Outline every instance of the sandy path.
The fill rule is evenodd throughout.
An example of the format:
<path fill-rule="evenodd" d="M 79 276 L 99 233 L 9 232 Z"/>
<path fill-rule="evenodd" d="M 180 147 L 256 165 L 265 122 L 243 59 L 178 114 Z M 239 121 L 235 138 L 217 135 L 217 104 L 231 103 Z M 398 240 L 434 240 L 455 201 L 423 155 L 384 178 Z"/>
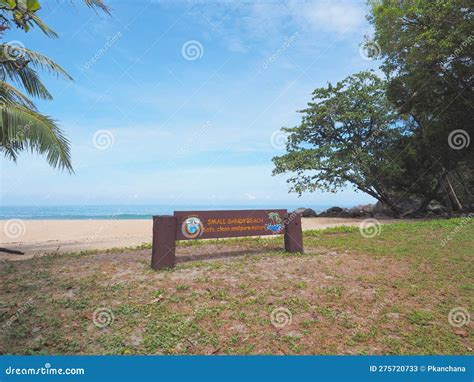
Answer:
<path fill-rule="evenodd" d="M 38 253 L 55 252 L 73 252 L 90 249 L 103 249 L 116 247 L 135 246 L 145 243 L 150 243 L 152 234 L 152 219 L 147 220 L 34 220 L 12 221 L 0 220 L 0 247 L 25 252 L 23 256 L 7 254 L 0 251 L 0 259 L 23 259 L 28 258 Z M 326 218 L 303 218 L 303 230 L 318 229 L 344 225 L 349 226 L 357 225 L 362 219 Z M 392 220 L 385 220 L 384 224 Z"/>

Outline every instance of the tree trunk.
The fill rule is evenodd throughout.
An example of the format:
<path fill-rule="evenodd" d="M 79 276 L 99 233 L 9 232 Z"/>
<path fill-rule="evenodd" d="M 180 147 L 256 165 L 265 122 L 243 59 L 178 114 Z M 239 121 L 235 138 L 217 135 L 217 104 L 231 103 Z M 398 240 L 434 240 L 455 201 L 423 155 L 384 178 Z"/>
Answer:
<path fill-rule="evenodd" d="M 453 198 L 455 203 L 456 203 L 459 210 L 460 211 L 464 210 L 463 209 L 463 207 L 452 185 L 449 179 L 449 177 L 447 173 L 446 176 L 445 176 L 449 192 L 452 197 Z"/>

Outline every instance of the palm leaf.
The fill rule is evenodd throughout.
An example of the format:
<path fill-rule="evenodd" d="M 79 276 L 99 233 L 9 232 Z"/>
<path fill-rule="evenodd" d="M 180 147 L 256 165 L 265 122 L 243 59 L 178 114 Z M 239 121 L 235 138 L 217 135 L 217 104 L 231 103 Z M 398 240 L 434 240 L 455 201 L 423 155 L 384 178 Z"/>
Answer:
<path fill-rule="evenodd" d="M 32 152 L 46 155 L 48 163 L 53 167 L 58 168 L 65 169 L 72 173 L 73 171 L 70 156 L 70 143 L 61 130 L 52 119 L 37 112 L 18 105 L 0 105 L 0 151 L 3 151 L 5 156 L 15 161 L 20 151 L 28 149 Z"/>
<path fill-rule="evenodd" d="M 47 25 L 37 16 L 33 13 L 29 13 L 29 17 L 40 29 L 45 35 L 51 38 L 56 38 L 58 37 L 57 33 L 53 30 Z"/>
<path fill-rule="evenodd" d="M 19 91 L 14 87 L 7 83 L 0 80 L 0 102 L 7 105 L 13 105 L 18 104 L 25 107 L 36 110 L 36 108 L 33 102 L 29 98 Z"/>
<path fill-rule="evenodd" d="M 10 63 L 14 63 L 18 66 L 25 63 L 57 75 L 61 75 L 67 79 L 72 80 L 72 78 L 62 67 L 46 56 L 42 55 L 42 54 L 20 46 L 15 46 L 13 47 L 7 44 L 0 44 L 0 60 L 2 64 L 10 62 Z M 15 58 L 7 52 L 14 52 Z"/>
<path fill-rule="evenodd" d="M 102 0 L 85 0 L 86 5 L 89 7 L 94 8 L 98 8 L 107 13 L 108 14 L 110 14 L 110 8 L 107 6 L 105 4 Z"/>
<path fill-rule="evenodd" d="M 19 69 L 17 67 L 11 68 L 9 67 L 15 64 L 9 63 L 5 63 L 4 66 L 7 70 L 5 72 L 7 78 L 16 83 L 20 84 L 27 92 L 30 96 L 37 97 L 43 99 L 51 100 L 52 96 L 42 82 L 35 70 L 32 69 L 26 66 Z"/>

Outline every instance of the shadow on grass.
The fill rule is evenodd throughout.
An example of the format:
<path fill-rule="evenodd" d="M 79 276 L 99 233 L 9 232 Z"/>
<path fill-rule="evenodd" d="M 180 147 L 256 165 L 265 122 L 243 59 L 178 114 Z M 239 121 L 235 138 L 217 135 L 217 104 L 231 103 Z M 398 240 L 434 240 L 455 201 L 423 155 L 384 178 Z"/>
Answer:
<path fill-rule="evenodd" d="M 271 246 L 273 247 L 257 248 L 251 248 L 232 250 L 222 251 L 220 250 L 212 253 L 208 253 L 209 251 L 205 253 L 189 254 L 181 254 L 177 253 L 176 260 L 177 263 L 183 263 L 197 261 L 219 259 L 229 259 L 243 257 L 249 255 L 262 255 L 271 252 L 285 252 L 280 246 Z"/>

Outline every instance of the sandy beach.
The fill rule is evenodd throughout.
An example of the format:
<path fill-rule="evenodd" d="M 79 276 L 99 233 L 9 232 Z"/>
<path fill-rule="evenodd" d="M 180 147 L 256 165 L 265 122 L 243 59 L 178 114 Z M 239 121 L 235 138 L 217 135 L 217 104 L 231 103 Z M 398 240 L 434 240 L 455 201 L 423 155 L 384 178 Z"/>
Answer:
<path fill-rule="evenodd" d="M 82 250 L 105 249 L 119 247 L 135 246 L 145 243 L 151 243 L 152 231 L 152 219 L 147 220 L 23 220 L 19 221 L 13 220 L 0 220 L 1 232 L 0 248 L 24 252 L 24 256 L 0 252 L 0 259 L 26 259 L 36 254 L 56 252 L 77 252 Z M 303 218 L 303 230 L 320 229 L 337 226 L 352 226 L 357 225 L 364 219 L 330 218 Z M 381 223 L 388 223 L 394 220 L 385 220 Z"/>

